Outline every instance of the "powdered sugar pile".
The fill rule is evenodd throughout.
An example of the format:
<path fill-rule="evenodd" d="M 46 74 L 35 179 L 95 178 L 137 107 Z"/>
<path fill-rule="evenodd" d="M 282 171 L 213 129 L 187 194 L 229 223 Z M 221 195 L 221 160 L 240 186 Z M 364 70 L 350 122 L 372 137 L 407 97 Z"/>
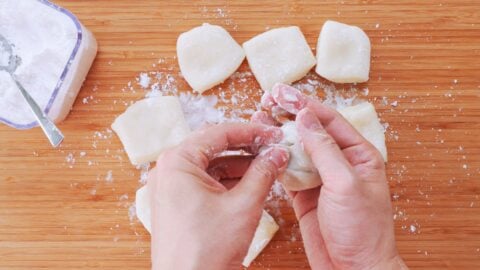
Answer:
<path fill-rule="evenodd" d="M 205 124 L 211 124 L 220 123 L 225 121 L 225 116 L 224 111 L 215 108 L 218 102 L 218 98 L 215 96 L 203 96 L 199 95 L 197 96 L 185 93 L 181 93 L 179 97 L 183 110 L 185 117 L 189 126 L 192 130 L 196 130 Z"/>
<path fill-rule="evenodd" d="M 218 94 L 204 95 L 198 95 L 191 92 L 183 91 L 179 90 L 187 87 L 180 73 L 170 72 L 141 72 L 136 79 L 136 84 L 140 86 L 145 93 L 146 98 L 158 96 L 174 95 L 179 97 L 185 116 L 192 130 L 194 130 L 205 124 L 211 124 L 236 121 L 238 122 L 247 121 L 256 110 L 260 109 L 260 105 L 259 101 L 252 98 L 256 96 L 261 97 L 262 91 L 256 85 L 254 75 L 249 71 L 237 71 L 221 85 L 215 88 L 210 92 L 218 92 Z M 327 83 L 312 71 L 303 79 L 293 84 L 293 86 L 300 90 L 305 94 L 314 97 L 320 96 L 326 105 L 336 109 L 341 109 L 360 102 L 361 100 L 360 95 L 364 97 L 368 96 L 369 90 L 366 88 L 359 90 L 352 86 L 347 89 L 336 89 L 335 84 Z M 127 89 L 133 92 L 137 91 L 130 81 L 124 91 Z"/>
<path fill-rule="evenodd" d="M 45 108 L 49 102 L 60 79 L 65 67 L 68 63 L 70 55 L 75 47 L 77 30 L 69 18 L 57 10 L 39 1 L 1 1 L 0 16 L 0 32 L 12 46 L 12 55 L 21 58 L 18 68 L 14 71 L 15 76 L 28 91 L 40 108 Z M 13 80 L 4 72 L 0 72 L 0 117 L 14 124 L 26 125 L 36 120 Z M 0 65 L 7 66 L 9 53 L 0 45 Z"/>

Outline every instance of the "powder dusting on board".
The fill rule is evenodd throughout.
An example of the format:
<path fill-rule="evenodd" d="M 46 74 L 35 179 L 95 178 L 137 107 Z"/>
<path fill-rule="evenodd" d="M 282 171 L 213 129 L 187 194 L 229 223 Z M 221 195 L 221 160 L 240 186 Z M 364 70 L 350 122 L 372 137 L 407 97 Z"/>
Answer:
<path fill-rule="evenodd" d="M 138 99 L 159 96 L 171 95 L 178 96 L 183 109 L 185 117 L 191 129 L 195 130 L 206 124 L 247 121 L 254 112 L 260 108 L 260 97 L 263 93 L 258 86 L 252 73 L 248 70 L 241 68 L 223 83 L 211 90 L 199 95 L 185 89 L 189 88 L 178 69 L 175 58 L 163 58 L 155 62 L 155 66 L 159 71 L 147 71 L 139 72 L 137 77 L 124 86 L 120 91 L 142 96 L 135 100 L 124 98 L 113 100 L 113 105 L 128 107 Z M 307 95 L 319 98 L 325 104 L 333 108 L 342 108 L 355 104 L 364 99 L 368 99 L 369 89 L 365 88 L 358 89 L 353 85 L 345 86 L 339 88 L 321 78 L 312 71 L 303 79 L 292 85 Z M 280 183 L 276 182 L 273 186 L 267 198 L 266 207 L 280 225 L 288 224 L 283 218 L 280 209 L 290 204 L 289 199 Z M 107 129 L 93 132 L 92 148 L 97 150 L 103 149 L 105 155 L 117 160 L 122 164 L 129 164 L 121 158 L 124 154 L 124 149 L 111 149 L 112 133 L 108 127 Z M 121 195 L 119 199 L 119 205 L 127 211 L 131 227 L 136 236 L 142 235 L 137 229 L 142 227 L 136 222 L 136 210 L 134 201 L 130 202 L 135 196 L 128 197 Z M 91 196 L 98 196 L 98 189 L 103 185 L 109 184 L 114 190 L 113 171 L 117 174 L 116 170 L 109 170 L 97 176 L 97 183 L 91 190 Z M 139 177 L 137 189 L 145 184 L 151 164 L 137 166 Z M 301 238 L 298 226 L 294 224 L 288 229 L 290 241 L 295 242 Z M 93 95 L 87 98 L 87 104 L 99 102 Z M 410 232 L 411 224 L 419 229 L 420 225 L 411 223 L 403 225 Z M 89 165 L 97 165 L 94 160 L 89 160 Z M 407 217 L 406 212 L 402 212 L 402 217 Z M 82 158 L 86 158 L 89 153 L 85 153 Z M 385 124 L 386 130 L 389 124 Z M 116 241 L 122 240 L 115 238 Z M 122 174 L 122 170 L 118 174 Z"/>
<path fill-rule="evenodd" d="M 475 151 L 454 140 L 449 140 L 445 133 L 450 132 L 444 123 L 408 122 L 419 116 L 419 111 L 433 108 L 439 110 L 460 122 L 465 122 L 466 109 L 460 102 L 454 109 L 441 104 L 436 98 L 451 105 L 461 97 L 459 86 L 468 82 L 467 78 L 458 77 L 444 78 L 452 84 L 443 89 L 440 83 L 421 81 L 422 90 L 399 89 L 405 84 L 388 85 L 396 80 L 395 75 L 376 69 L 376 76 L 370 78 L 371 90 L 363 85 L 336 85 L 328 82 L 312 72 L 293 85 L 307 95 L 320 97 L 326 105 L 337 108 L 353 105 L 363 99 L 374 103 L 385 129 L 388 145 L 396 152 L 395 159 L 387 164 L 389 182 L 394 209 L 393 218 L 399 233 L 415 235 L 431 229 L 427 221 L 433 221 L 441 215 L 428 207 L 438 207 L 438 191 L 431 181 L 439 175 L 428 170 L 417 172 L 410 168 L 411 160 L 420 158 L 425 167 L 435 168 L 441 165 L 439 158 L 443 155 L 454 156 L 459 169 L 442 183 L 451 187 L 450 195 L 460 192 L 468 197 L 462 184 L 468 176 L 478 176 L 480 170 L 469 156 Z M 149 70 L 138 70 L 137 76 L 119 90 L 96 80 L 81 101 L 80 107 L 93 109 L 103 106 L 110 106 L 120 111 L 139 99 L 159 95 L 174 95 L 179 97 L 190 128 L 196 129 L 207 123 L 231 121 L 245 121 L 259 106 L 260 91 L 251 72 L 242 68 L 221 85 L 200 95 L 193 94 L 179 72 L 175 57 L 152 60 Z M 86 184 L 72 180 L 69 184 L 71 189 L 78 189 L 94 201 L 109 196 L 117 190 L 123 189 L 112 200 L 118 200 L 118 208 L 114 211 L 129 224 L 130 233 L 136 236 L 136 255 L 147 256 L 144 249 L 149 238 L 137 219 L 134 201 L 136 189 L 145 184 L 150 167 L 147 163 L 132 170 L 123 149 L 107 127 L 108 123 L 104 126 L 96 126 L 88 135 L 81 138 L 88 141 L 81 152 L 59 150 L 63 155 L 60 161 L 65 169 L 74 169 L 85 162 L 95 174 L 91 183 Z M 281 226 L 280 233 L 286 241 L 272 243 L 273 248 L 301 240 L 298 225 L 290 220 L 283 219 L 281 209 L 288 206 L 289 200 L 281 185 L 277 181 L 269 193 L 266 204 L 269 212 Z M 241 27 L 245 30 L 247 26 L 237 25 L 228 6 L 216 6 L 203 2 L 193 3 L 206 22 L 220 24 L 232 32 Z M 385 22 L 373 22 L 368 30 L 375 33 L 379 43 L 386 44 L 396 40 Z M 467 202 L 452 202 L 458 207 L 454 210 L 476 208 L 480 200 L 479 195 L 475 195 Z M 111 224 L 107 229 L 112 236 L 112 242 L 123 241 L 116 234 L 123 235 L 118 224 Z M 166 21 L 167 27 L 183 23 L 194 15 L 186 13 L 176 19 Z M 102 90 L 122 93 L 121 97 L 110 99 L 101 94 Z M 399 143 L 416 150 L 419 157 L 409 152 L 399 153 Z M 372 62 L 388 61 L 387 56 L 376 55 L 373 50 Z M 277 19 L 264 26 L 266 30 L 277 27 L 283 20 Z M 313 11 L 304 10 L 304 17 L 310 19 L 318 15 Z M 431 253 L 427 247 L 417 251 L 426 256 Z M 289 16 L 289 4 L 281 6 L 286 11 L 285 16 Z M 116 179 L 112 182 L 108 181 L 109 170 Z M 412 65 L 420 60 L 411 55 L 410 60 Z M 10 76 L 0 73 L 0 84 L 3 77 L 6 81 Z M 43 151 L 33 151 L 34 156 L 43 155 Z M 303 253 L 302 247 L 291 252 Z M 425 37 L 426 43 L 432 37 Z M 113 61 L 108 61 L 108 65 L 113 65 Z M 267 253 L 267 261 L 272 259 Z M 97 172 L 100 167 L 104 171 Z M 131 40 L 128 44 L 136 43 Z"/>
<path fill-rule="evenodd" d="M 137 78 L 127 83 L 121 91 L 138 95 L 137 99 L 162 95 L 174 95 L 179 97 L 189 126 L 194 130 L 208 123 L 219 123 L 229 121 L 246 121 L 254 111 L 260 108 L 259 99 L 261 92 L 256 83 L 252 73 L 247 69 L 241 68 L 222 84 L 200 95 L 192 93 L 179 72 L 175 58 L 161 58 L 151 65 L 156 71 L 139 71 Z M 293 85 L 304 93 L 311 96 L 317 96 L 328 106 L 339 109 L 356 104 L 362 100 L 368 100 L 376 105 L 380 118 L 392 112 L 397 115 L 408 114 L 408 104 L 413 104 L 422 100 L 423 96 L 409 97 L 407 92 L 400 92 L 396 95 L 386 95 L 391 91 L 387 88 L 381 90 L 386 96 L 370 96 L 372 90 L 362 85 L 347 84 L 341 85 L 335 85 L 321 78 L 312 71 L 307 76 Z M 413 200 L 405 195 L 407 190 L 400 184 L 405 180 L 409 180 L 409 169 L 401 160 L 388 162 L 389 174 L 389 181 L 392 186 L 392 199 L 394 203 L 394 211 L 393 218 L 406 234 L 420 234 L 422 230 L 421 224 L 410 215 L 415 211 L 404 209 Z M 268 197 L 267 206 L 269 211 L 281 225 L 287 222 L 281 218 L 280 208 L 288 204 L 288 197 L 279 183 L 275 183 Z M 229 15 L 228 9 L 219 9 L 208 6 L 199 6 L 204 17 L 220 20 L 227 20 Z M 472 167 L 468 165 L 464 149 L 461 145 L 450 151 L 459 156 L 459 168 L 469 174 Z M 432 127 L 427 130 L 423 127 L 413 125 L 412 131 L 417 133 L 424 132 L 430 132 L 435 134 L 435 143 L 441 144 L 445 142 L 440 128 Z M 389 123 L 382 121 L 386 131 L 387 141 L 394 143 L 403 139 Z M 433 188 L 422 184 L 419 180 L 418 193 L 424 200 L 427 206 L 432 205 L 429 196 Z M 138 235 L 134 202 L 127 205 L 128 217 L 136 235 Z M 149 163 L 138 168 L 140 176 L 138 186 L 145 184 L 149 168 Z M 452 80 L 452 89 L 446 89 L 444 97 L 454 102 L 455 97 L 453 88 L 461 82 Z M 296 224 L 286 229 L 291 231 L 290 241 L 296 241 L 301 239 Z M 112 101 L 116 105 L 121 105 L 126 107 L 136 101 L 126 98 Z M 414 139 L 415 146 L 426 149 L 425 142 L 418 139 Z M 453 116 L 461 115 L 463 109 L 459 108 Z M 433 154 L 427 151 L 424 158 L 431 158 Z M 451 185 L 457 183 L 459 179 L 451 178 Z M 123 150 L 117 149 L 116 155 L 121 156 Z M 86 101 L 92 104 L 96 100 L 92 98 Z M 131 196 L 121 201 L 131 200 L 135 196 Z M 381 76 L 371 79 L 382 80 Z M 429 175 L 424 175 L 420 180 L 425 179 Z M 428 91 L 424 97 L 430 97 Z M 405 155 L 405 159 L 412 158 Z M 233 20 L 231 25 L 235 28 Z M 389 42 L 387 37 L 384 42 Z M 473 205 L 473 200 L 469 205 Z M 430 214 L 434 217 L 435 213 Z"/>
<path fill-rule="evenodd" d="M 135 100 L 125 98 L 113 100 L 113 104 L 127 107 L 138 99 L 166 95 L 174 95 L 179 97 L 187 121 L 192 130 L 199 129 L 202 125 L 232 121 L 247 121 L 253 112 L 260 108 L 259 100 L 262 93 L 255 81 L 253 74 L 248 70 L 241 69 L 235 73 L 222 84 L 200 95 L 184 89 L 189 89 L 181 74 L 177 71 L 175 58 L 156 60 L 158 71 L 148 71 L 139 72 L 137 78 L 127 83 L 120 91 L 142 95 Z M 401 106 L 400 100 L 396 105 L 386 98 L 369 98 L 370 90 L 365 87 L 358 87 L 354 85 L 343 85 L 339 86 L 325 81 L 312 71 L 304 78 L 292 85 L 307 95 L 320 98 L 325 105 L 338 109 L 353 105 L 363 100 L 371 100 L 379 110 L 379 117 L 386 111 L 393 110 Z M 280 225 L 288 223 L 282 217 L 280 209 L 291 203 L 281 184 L 275 182 L 267 198 L 266 206 L 269 212 Z M 417 221 L 410 218 L 409 212 L 403 207 L 395 206 L 393 219 L 401 224 L 401 228 L 408 234 L 420 234 L 422 226 Z M 121 206 L 126 209 L 132 230 L 139 238 L 142 233 L 141 227 L 136 220 L 135 203 L 127 201 L 134 199 L 134 195 L 127 198 L 123 197 Z M 92 146 L 95 150 L 99 144 L 111 145 L 112 134 L 109 128 L 94 132 Z M 390 177 L 390 181 L 401 181 L 403 176 L 408 170 L 404 165 L 392 162 L 388 164 L 396 172 Z M 137 167 L 139 176 L 138 188 L 145 184 L 151 164 L 146 164 Z M 119 161 L 124 162 L 122 157 L 124 153 L 123 149 L 111 149 L 107 146 L 104 154 Z M 290 241 L 294 242 L 301 239 L 298 225 L 292 224 L 290 228 L 280 229 L 288 231 Z M 92 190 L 92 196 L 98 196 L 98 189 L 102 181 L 107 182 L 110 169 L 99 176 L 97 183 Z M 390 128 L 388 123 L 383 122 L 387 135 L 387 140 L 399 140 L 398 133 Z M 402 198 L 404 191 L 393 193 L 392 197 L 394 202 Z M 90 98 L 89 103 L 95 103 L 98 99 Z M 97 165 L 92 160 L 92 166 Z"/>

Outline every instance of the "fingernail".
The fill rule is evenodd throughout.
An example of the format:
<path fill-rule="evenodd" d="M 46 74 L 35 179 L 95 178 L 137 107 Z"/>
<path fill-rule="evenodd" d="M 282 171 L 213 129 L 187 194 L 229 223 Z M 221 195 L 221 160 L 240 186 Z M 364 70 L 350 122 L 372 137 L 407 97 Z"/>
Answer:
<path fill-rule="evenodd" d="M 305 107 L 307 103 L 306 99 L 300 91 L 293 87 L 285 84 L 275 84 L 272 90 L 272 95 L 276 102 L 283 108 L 290 113 L 297 114 L 301 109 Z"/>
<path fill-rule="evenodd" d="M 282 85 L 283 84 L 277 83 L 272 87 L 271 94 L 274 100 L 277 100 L 280 94 L 280 89 Z"/>
<path fill-rule="evenodd" d="M 268 160 L 275 164 L 275 166 L 280 170 L 278 171 L 282 171 L 287 167 L 289 158 L 289 152 L 287 149 L 280 147 L 276 146 L 274 147 L 269 148 L 263 153 L 262 153 Z"/>
<path fill-rule="evenodd" d="M 307 129 L 313 131 L 318 131 L 323 129 L 323 127 L 315 114 L 308 109 L 304 109 L 297 114 L 297 119 L 299 119 L 300 124 Z"/>

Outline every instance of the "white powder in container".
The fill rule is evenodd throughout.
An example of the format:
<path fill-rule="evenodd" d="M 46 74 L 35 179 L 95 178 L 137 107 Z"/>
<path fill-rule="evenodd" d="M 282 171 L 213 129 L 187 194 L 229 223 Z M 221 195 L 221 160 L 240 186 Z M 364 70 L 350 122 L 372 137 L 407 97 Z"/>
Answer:
<path fill-rule="evenodd" d="M 69 112 L 96 54 L 97 48 L 96 42 L 92 34 L 69 12 L 47 1 L 41 0 L 0 0 L 0 32 L 13 46 L 13 53 L 21 58 L 21 62 L 14 74 L 41 108 L 48 113 L 49 117 L 56 122 L 63 120 Z M 34 116 L 8 73 L 3 71 L 0 75 L 0 121 L 15 128 L 24 129 L 33 127 L 37 125 Z M 0 63 L 8 62 L 8 56 L 0 50 Z"/>

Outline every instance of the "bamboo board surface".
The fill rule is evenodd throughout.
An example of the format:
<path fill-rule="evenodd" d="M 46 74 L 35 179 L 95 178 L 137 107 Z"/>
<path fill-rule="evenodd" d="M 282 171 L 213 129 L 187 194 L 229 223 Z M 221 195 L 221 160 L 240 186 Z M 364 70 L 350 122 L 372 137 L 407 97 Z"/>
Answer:
<path fill-rule="evenodd" d="M 107 130 L 115 117 L 125 109 L 124 103 L 142 98 L 145 94 L 134 82 L 141 71 L 163 71 L 178 75 L 178 67 L 174 58 L 176 37 L 181 33 L 204 22 L 223 25 L 240 43 L 269 28 L 288 25 L 299 25 L 313 49 L 324 20 L 331 19 L 360 26 L 366 31 L 372 41 L 372 63 L 370 81 L 356 88 L 369 88 L 368 95 L 363 98 L 374 102 L 383 120 L 389 124 L 387 135 L 389 154 L 388 173 L 395 211 L 396 234 L 399 251 L 411 269 L 480 269 L 480 1 L 188 1 L 104 0 L 76 1 L 57 0 L 56 3 L 70 10 L 93 32 L 99 42 L 99 53 L 69 117 L 60 126 L 67 138 L 60 149 L 52 151 L 39 128 L 26 131 L 19 131 L 0 125 L 0 269 L 149 269 L 149 235 L 135 219 L 130 221 L 128 212 L 139 184 L 139 171 L 130 165 L 118 139 Z M 283 221 L 279 233 L 250 269 L 309 269 L 293 213 L 286 202 L 279 202 L 276 212 L 273 205 L 268 205 L 275 218 Z M 255 90 L 247 107 L 260 99 Z M 255 80 L 247 80 L 248 87 L 258 89 Z M 131 81 L 136 91 L 123 91 Z M 219 94 L 220 90 L 216 89 L 206 94 Z M 179 78 L 179 84 L 187 90 L 185 83 Z"/>

